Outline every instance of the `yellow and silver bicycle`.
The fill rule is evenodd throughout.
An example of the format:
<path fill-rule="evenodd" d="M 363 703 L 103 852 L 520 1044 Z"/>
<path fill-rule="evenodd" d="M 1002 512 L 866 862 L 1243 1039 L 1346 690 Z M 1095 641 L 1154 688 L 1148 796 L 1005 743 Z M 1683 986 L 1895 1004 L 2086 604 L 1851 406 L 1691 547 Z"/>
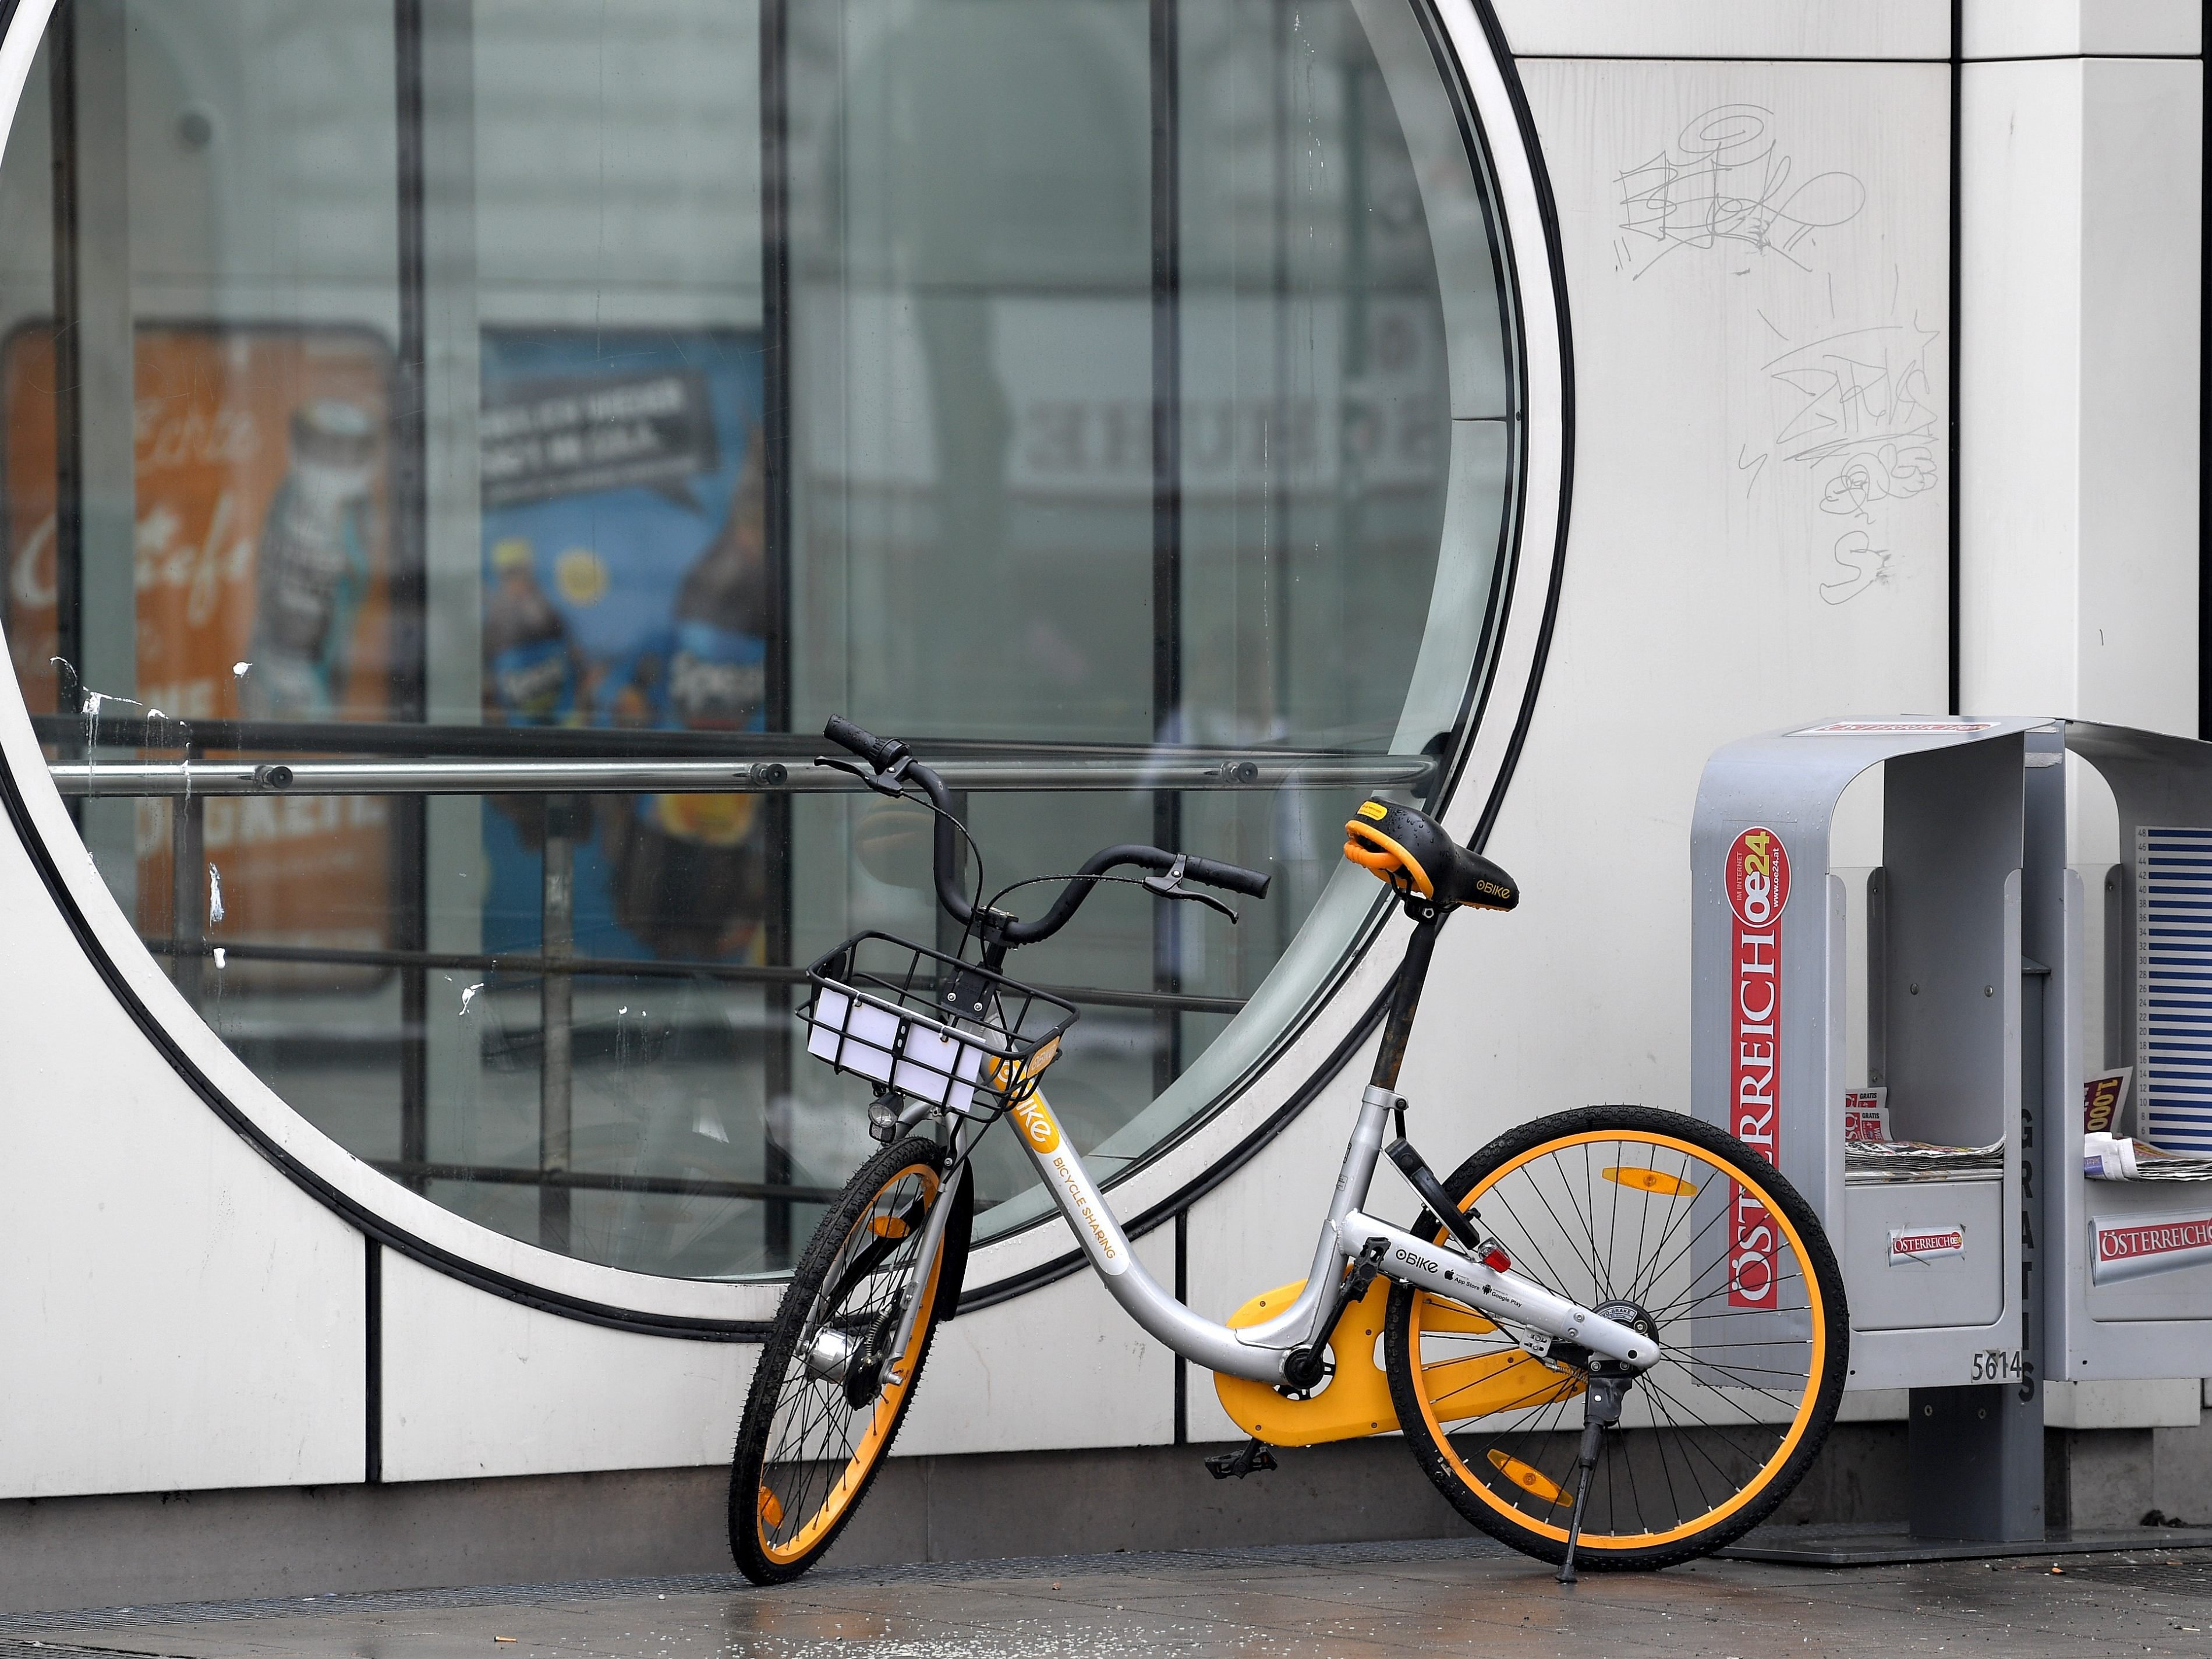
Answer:
<path fill-rule="evenodd" d="M 728 1519 L 737 1565 L 758 1583 L 794 1579 L 828 1551 L 883 1465 L 918 1385 L 935 1330 L 957 1304 L 974 1206 L 969 1161 L 981 1135 L 1009 1117 L 1093 1268 L 1136 1322 L 1177 1353 L 1214 1371 L 1222 1403 L 1252 1440 L 1208 1463 L 1223 1478 L 1274 1466 L 1269 1450 L 1400 1430 L 1430 1479 L 1472 1524 L 1574 1577 L 1576 1565 L 1656 1569 L 1720 1548 L 1771 1514 L 1808 1468 L 1833 1421 L 1847 1370 L 1848 1315 L 1834 1256 L 1809 1206 L 1762 1156 L 1702 1121 L 1633 1106 L 1595 1106 L 1521 1124 L 1440 1178 L 1410 1145 L 1397 1078 L 1439 930 L 1458 908 L 1511 910 L 1520 897 L 1512 878 L 1411 805 L 1370 798 L 1348 823 L 1346 855 L 1387 882 L 1414 924 L 1308 1277 L 1254 1297 L 1224 1325 L 1197 1316 L 1150 1277 L 1039 1087 L 1076 1010 L 1005 973 L 1012 951 L 1058 933 L 1109 872 L 1133 867 L 1156 895 L 1226 907 L 1192 885 L 1265 897 L 1265 875 L 1149 846 L 1116 845 L 1091 857 L 1042 915 L 1026 921 L 962 893 L 956 878 L 958 823 L 942 781 L 900 744 L 833 718 L 824 733 L 860 759 L 834 762 L 884 794 L 926 800 L 933 811 L 938 900 L 976 943 L 976 959 L 865 933 L 814 964 L 805 1011 L 810 1053 L 873 1083 L 870 1127 L 883 1146 L 842 1189 L 804 1252 L 764 1344 L 736 1446 Z M 1424 1207 L 1409 1228 L 1370 1212 L 1370 1184 L 1385 1156 Z"/>

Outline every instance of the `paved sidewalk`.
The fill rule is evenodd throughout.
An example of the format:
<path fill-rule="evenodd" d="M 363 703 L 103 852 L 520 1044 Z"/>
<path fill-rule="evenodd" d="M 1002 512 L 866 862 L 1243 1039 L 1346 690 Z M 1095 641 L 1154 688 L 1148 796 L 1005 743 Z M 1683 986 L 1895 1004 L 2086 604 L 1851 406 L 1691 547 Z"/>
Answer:
<path fill-rule="evenodd" d="M 2149 1534 L 2144 1547 L 2098 1556 L 1814 1570 L 1713 1560 L 1656 1575 L 1593 1576 L 1566 1591 L 1540 1565 L 1480 1540 L 1266 1548 L 823 1571 L 795 1586 L 763 1591 L 722 1576 L 325 1597 L 0 1618 L 0 1659 L 72 1659 L 80 1655 L 442 1659 L 443 1656 L 612 1659 L 1028 1659 L 1073 1655 L 1348 1656 L 1430 1653 L 1526 1656 L 1873 1656 L 2212 1655 L 2212 1549 L 2161 1549 Z"/>

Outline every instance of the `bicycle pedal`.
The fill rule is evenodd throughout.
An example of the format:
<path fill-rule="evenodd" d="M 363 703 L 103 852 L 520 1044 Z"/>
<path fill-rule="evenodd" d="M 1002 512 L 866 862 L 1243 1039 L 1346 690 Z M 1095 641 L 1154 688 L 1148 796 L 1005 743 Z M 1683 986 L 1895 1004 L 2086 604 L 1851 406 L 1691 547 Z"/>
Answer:
<path fill-rule="evenodd" d="M 1275 1470 L 1279 1465 L 1267 1445 L 1255 1437 L 1236 1451 L 1206 1457 L 1203 1461 L 1207 1470 L 1217 1481 L 1234 1477 L 1241 1480 L 1254 1473 Z"/>

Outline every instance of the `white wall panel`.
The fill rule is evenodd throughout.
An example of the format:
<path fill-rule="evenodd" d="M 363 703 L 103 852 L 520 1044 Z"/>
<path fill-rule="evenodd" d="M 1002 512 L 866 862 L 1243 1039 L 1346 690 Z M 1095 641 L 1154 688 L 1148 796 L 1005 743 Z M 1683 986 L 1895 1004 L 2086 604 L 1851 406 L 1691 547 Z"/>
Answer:
<path fill-rule="evenodd" d="M 2104 59 L 2082 65 L 2081 478 L 2081 684 L 2076 712 L 2088 718 L 2196 736 L 2198 719 L 2199 513 L 2203 73 L 2201 62 Z"/>
<path fill-rule="evenodd" d="M 383 1269 L 383 1468 L 386 1480 L 403 1480 L 708 1465 L 727 1462 L 758 1346 L 651 1337 L 581 1323 L 486 1294 L 387 1251 Z"/>
<path fill-rule="evenodd" d="M 2075 563 L 2080 514 L 2080 358 L 2074 348 L 2081 303 L 2080 64 L 2042 62 L 1975 67 L 1966 73 L 1962 106 L 1961 412 L 1961 682 L 1967 706 L 2079 714 Z"/>
<path fill-rule="evenodd" d="M 2093 54 L 2111 55 L 2195 53 L 2202 50 L 2202 0 L 1965 0 L 1964 51 L 1969 59 Z"/>
<path fill-rule="evenodd" d="M 7 1358 L 0 1375 L 0 1497 L 338 1482 L 362 1479 L 365 1449 L 365 1268 L 362 1241 L 264 1160 L 189 1091 L 111 995 L 61 920 L 19 842 L 0 828 L 0 912 L 9 918 L 7 950 L 0 952 L 0 1043 L 8 1055 L 8 1087 L 0 1092 L 0 1319 Z"/>
<path fill-rule="evenodd" d="M 1166 1443 L 1172 1439 L 1174 1355 L 1134 1323 L 1087 1267 L 1077 1275 L 1020 1297 L 961 1316 L 940 1328 L 910 1415 L 895 1447 L 896 1455 Z M 1174 1287 L 1174 1230 L 1168 1224 L 1134 1242 L 1137 1259 L 1163 1287 Z"/>
<path fill-rule="evenodd" d="M 1948 58 L 1950 52 L 1950 7 L 1945 0 L 1494 0 L 1511 50 L 1519 56 L 1588 56 L 1776 58 Z"/>
<path fill-rule="evenodd" d="M 1967 70 L 1963 117 L 1961 641 L 1964 696 L 1975 708 L 2041 710 L 2189 734 L 2196 730 L 2202 67 L 2192 62 L 2076 59 L 1975 65 Z"/>
<path fill-rule="evenodd" d="M 1403 1082 L 1440 1165 L 1510 1124 L 1553 1109 L 1612 1099 L 1686 1109 L 1690 812 L 1704 758 L 1728 738 L 1821 714 L 1943 708 L 1947 672 L 1948 184 L 1948 67 L 1941 65 L 1628 64 L 1554 61 L 1522 65 L 1560 207 L 1576 348 L 1577 448 L 1572 526 L 1559 624 L 1527 748 L 1489 851 L 1523 883 L 1523 904 L 1511 915 L 1464 915 L 1445 933 Z M 1686 134 L 1729 109 L 1760 112 L 1745 164 L 1781 189 L 1741 191 Z M 1744 202 L 1715 218 L 1698 204 L 1715 194 Z"/>

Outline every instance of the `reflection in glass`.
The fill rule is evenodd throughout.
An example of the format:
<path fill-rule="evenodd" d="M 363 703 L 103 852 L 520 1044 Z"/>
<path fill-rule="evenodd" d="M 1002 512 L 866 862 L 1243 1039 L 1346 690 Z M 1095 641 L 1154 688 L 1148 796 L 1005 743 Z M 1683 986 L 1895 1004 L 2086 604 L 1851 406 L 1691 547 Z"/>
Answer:
<path fill-rule="evenodd" d="M 43 50 L 0 170 L 0 495 L 10 660 L 54 762 L 93 766 L 72 806 L 106 883 L 189 999 L 259 1076 L 337 1140 L 449 1208 L 548 1248 L 649 1273 L 724 1277 L 778 1268 L 866 1145 L 860 1102 L 795 1042 L 796 969 L 861 927 L 952 945 L 927 892 L 927 820 L 895 803 L 781 788 L 833 711 L 913 739 L 931 760 L 1211 756 L 1212 781 L 1084 792 L 1047 782 L 967 795 L 986 895 L 1120 841 L 1156 842 L 1273 872 L 1276 890 L 1237 927 L 1116 887 L 1018 966 L 1080 1006 L 1052 1093 L 1079 1141 L 1133 1159 L 1256 1065 L 1363 927 L 1372 894 L 1336 883 L 1338 829 L 1357 786 L 1237 785 L 1241 757 L 1418 754 L 1454 727 L 1478 651 L 1505 488 L 1505 363 L 1447 307 L 1497 309 L 1480 198 L 1410 9 L 1270 0 L 645 0 L 618 19 L 587 0 L 72 0 Z M 760 765 L 726 792 L 552 789 L 169 794 L 99 776 L 131 761 L 305 763 L 337 755 L 421 764 L 735 756 Z M 1034 1213 L 1011 1140 L 980 1160 L 986 1233 Z"/>

